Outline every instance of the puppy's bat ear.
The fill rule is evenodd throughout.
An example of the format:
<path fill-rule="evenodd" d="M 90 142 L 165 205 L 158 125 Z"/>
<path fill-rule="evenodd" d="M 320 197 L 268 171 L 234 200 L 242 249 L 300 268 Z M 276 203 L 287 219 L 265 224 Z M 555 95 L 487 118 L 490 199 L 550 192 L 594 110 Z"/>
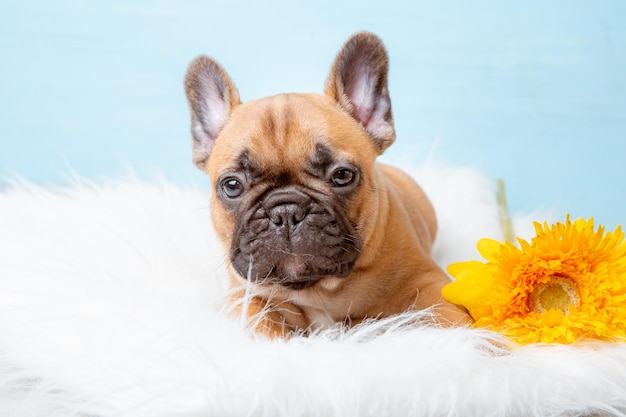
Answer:
<path fill-rule="evenodd" d="M 193 156 L 193 160 L 198 168 L 203 170 L 215 141 L 226 122 L 233 108 L 240 103 L 239 93 L 229 76 L 219 64 L 209 57 L 202 55 L 195 58 L 188 67 L 184 82 L 185 91 L 191 112 L 191 121 Z"/>
<path fill-rule="evenodd" d="M 345 44 L 338 54 L 331 69 L 325 85 L 325 94 L 331 97 L 346 111 L 355 119 L 360 122 L 381 154 L 395 139 L 395 132 L 388 89 L 388 56 L 382 41 L 374 34 L 366 32 L 359 32 L 352 36 Z"/>

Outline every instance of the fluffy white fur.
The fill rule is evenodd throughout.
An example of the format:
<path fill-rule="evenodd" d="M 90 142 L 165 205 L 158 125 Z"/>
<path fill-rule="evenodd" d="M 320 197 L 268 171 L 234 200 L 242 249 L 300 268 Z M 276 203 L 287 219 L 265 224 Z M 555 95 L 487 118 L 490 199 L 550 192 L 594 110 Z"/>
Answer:
<path fill-rule="evenodd" d="M 141 417 L 250 416 L 533 416 L 626 415 L 626 347 L 622 344 L 585 343 L 572 346 L 530 346 L 504 350 L 497 335 L 470 329 L 439 329 L 429 325 L 427 313 L 374 322 L 349 331 L 334 327 L 311 337 L 272 342 L 246 333 L 236 321 L 226 319 L 220 310 L 225 291 L 221 248 L 211 230 L 207 190 L 126 179 L 99 186 L 81 182 L 57 190 L 20 182 L 0 194 L 0 416 L 40 417 L 63 416 Z M 476 258 L 475 243 L 481 236 L 501 237 L 493 184 L 473 169 L 428 167 L 415 172 L 433 200 L 439 215 L 441 229 L 434 255 L 441 264 Z M 529 219 L 515 217 L 517 234 L 527 236 L 533 232 Z"/>

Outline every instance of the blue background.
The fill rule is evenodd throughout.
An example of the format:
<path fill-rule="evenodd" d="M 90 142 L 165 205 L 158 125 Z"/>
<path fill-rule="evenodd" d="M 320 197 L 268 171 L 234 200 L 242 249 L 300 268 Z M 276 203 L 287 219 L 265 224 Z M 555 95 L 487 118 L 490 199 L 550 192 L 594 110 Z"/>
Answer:
<path fill-rule="evenodd" d="M 188 113 L 181 82 L 188 62 L 200 52 L 217 57 L 233 78 L 244 100 L 288 91 L 320 92 L 334 55 L 351 33 L 364 29 L 377 33 L 385 42 L 391 58 L 390 86 L 398 139 L 385 156 L 392 161 L 406 159 L 419 164 L 430 158 L 452 164 L 475 166 L 493 178 L 506 180 L 510 208 L 514 213 L 553 208 L 562 215 L 592 217 L 611 228 L 625 221 L 626 191 L 626 2 L 617 1 L 342 1 L 330 0 L 310 2 L 282 1 L 35 1 L 4 1 L 0 3 L 0 177 L 8 178 L 16 174 L 34 182 L 66 183 L 70 172 L 98 181 L 135 171 L 141 177 L 152 178 L 157 172 L 172 180 L 208 185 L 208 181 L 191 163 Z"/>

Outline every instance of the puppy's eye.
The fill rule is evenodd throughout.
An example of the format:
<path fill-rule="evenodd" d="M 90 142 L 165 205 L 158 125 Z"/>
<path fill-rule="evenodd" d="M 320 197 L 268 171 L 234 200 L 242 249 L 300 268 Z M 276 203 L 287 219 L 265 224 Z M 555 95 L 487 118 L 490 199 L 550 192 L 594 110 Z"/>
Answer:
<path fill-rule="evenodd" d="M 242 195 L 244 188 L 240 181 L 234 178 L 228 178 L 223 181 L 221 185 L 223 194 L 229 198 L 236 198 Z"/>
<path fill-rule="evenodd" d="M 354 181 L 355 177 L 355 173 L 347 168 L 342 168 L 335 171 L 332 176 L 332 181 L 334 185 L 341 187 L 349 185 Z"/>

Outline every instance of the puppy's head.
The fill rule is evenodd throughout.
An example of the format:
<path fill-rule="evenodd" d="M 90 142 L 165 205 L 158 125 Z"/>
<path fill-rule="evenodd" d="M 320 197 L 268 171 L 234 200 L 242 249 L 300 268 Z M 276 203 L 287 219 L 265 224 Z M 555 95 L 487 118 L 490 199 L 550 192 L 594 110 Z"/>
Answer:
<path fill-rule="evenodd" d="M 358 33 L 349 39 L 339 53 L 329 73 L 324 95 L 306 94 L 284 94 L 241 104 L 238 92 L 230 78 L 218 63 L 205 56 L 199 56 L 189 66 L 185 80 L 185 89 L 191 110 L 193 159 L 195 164 L 210 176 L 213 184 L 212 211 L 214 225 L 225 246 L 229 263 L 241 277 L 262 284 L 278 284 L 294 289 L 308 288 L 325 277 L 345 277 L 351 273 L 357 263 L 373 245 L 376 235 L 380 189 L 384 187 L 376 173 L 375 160 L 395 139 L 387 82 L 388 61 L 384 46 L 376 36 L 368 33 Z"/>

